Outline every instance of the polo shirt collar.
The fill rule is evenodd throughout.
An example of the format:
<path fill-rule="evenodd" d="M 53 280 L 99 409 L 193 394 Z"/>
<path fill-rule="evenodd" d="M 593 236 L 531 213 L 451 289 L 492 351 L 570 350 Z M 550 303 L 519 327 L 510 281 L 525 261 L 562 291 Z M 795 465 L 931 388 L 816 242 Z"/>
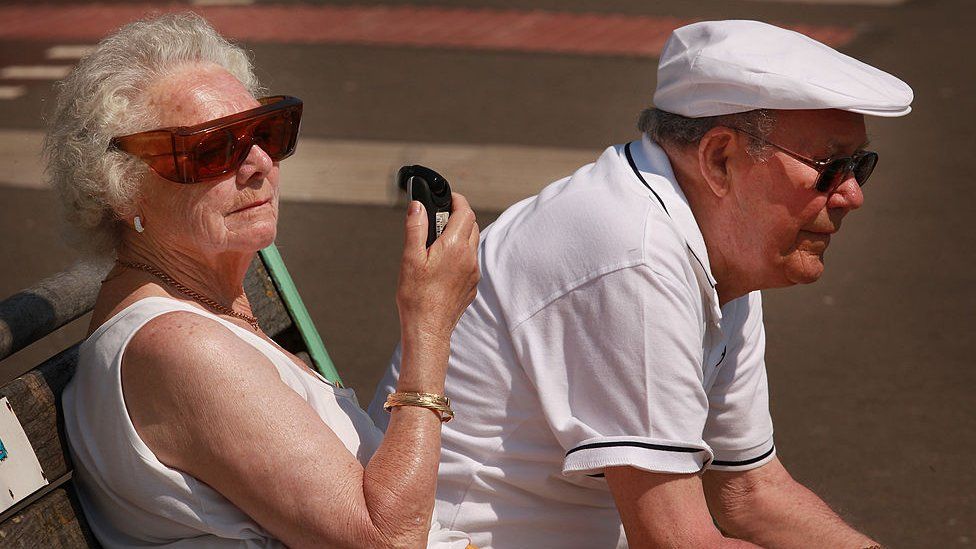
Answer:
<path fill-rule="evenodd" d="M 684 193 L 676 179 L 669 159 L 663 149 L 648 138 L 645 134 L 639 143 L 634 141 L 630 146 L 634 161 L 644 179 L 658 199 L 662 202 L 678 232 L 685 240 L 690 253 L 689 255 L 703 291 L 710 299 L 714 322 L 717 324 L 721 319 L 722 315 L 716 288 L 716 282 L 711 272 L 706 246 L 700 229 Z"/>

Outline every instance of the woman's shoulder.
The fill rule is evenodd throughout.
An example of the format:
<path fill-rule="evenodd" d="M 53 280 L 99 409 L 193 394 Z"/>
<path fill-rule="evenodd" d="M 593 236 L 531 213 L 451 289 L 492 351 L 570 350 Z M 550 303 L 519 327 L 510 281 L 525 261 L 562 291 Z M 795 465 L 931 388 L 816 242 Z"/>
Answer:
<path fill-rule="evenodd" d="M 147 330 L 155 333 L 155 338 L 160 341 L 190 336 L 194 339 L 230 331 L 220 320 L 204 310 L 191 304 L 172 297 L 151 292 L 134 292 L 123 297 L 116 299 L 99 300 L 92 315 L 89 340 L 102 339 L 110 333 L 123 336 L 128 346 L 141 340 L 139 334 Z M 186 333 L 188 328 L 193 333 Z"/>
<path fill-rule="evenodd" d="M 138 378 L 164 387 L 171 383 L 201 382 L 223 367 L 232 368 L 243 362 L 253 364 L 262 362 L 265 358 L 255 347 L 236 334 L 218 318 L 195 306 L 173 298 L 156 295 L 147 295 L 124 300 L 110 309 L 111 315 L 105 314 L 85 343 L 86 355 L 102 356 L 102 361 L 124 370 L 126 381 L 133 382 Z"/>
<path fill-rule="evenodd" d="M 125 350 L 120 375 L 130 418 L 152 451 L 166 464 L 179 469 L 187 466 L 187 462 L 201 447 L 193 442 L 206 440 L 210 433 L 208 422 L 200 422 L 199 418 L 222 418 L 234 409 L 234 401 L 243 398 L 244 388 L 280 386 L 280 379 L 274 365 L 258 350 L 216 319 L 189 309 L 174 309 L 149 319 L 132 337 Z"/>
<path fill-rule="evenodd" d="M 209 371 L 244 361 L 253 362 L 264 359 L 264 355 L 234 332 L 219 319 L 188 304 L 165 298 L 146 298 L 130 306 L 148 308 L 145 312 L 151 318 L 145 319 L 133 334 L 126 348 L 124 361 L 126 365 L 140 365 L 148 368 L 150 372 L 164 373 L 159 369 L 170 370 L 167 365 L 179 365 L 179 370 L 191 376 L 199 368 Z"/>
<path fill-rule="evenodd" d="M 88 338 L 105 331 L 109 327 L 127 319 L 125 324 L 136 322 L 139 317 L 162 314 L 169 311 L 184 310 L 190 307 L 187 303 L 174 298 L 158 287 L 148 285 L 133 287 L 129 285 L 104 284 L 93 307 L 89 328 Z"/>

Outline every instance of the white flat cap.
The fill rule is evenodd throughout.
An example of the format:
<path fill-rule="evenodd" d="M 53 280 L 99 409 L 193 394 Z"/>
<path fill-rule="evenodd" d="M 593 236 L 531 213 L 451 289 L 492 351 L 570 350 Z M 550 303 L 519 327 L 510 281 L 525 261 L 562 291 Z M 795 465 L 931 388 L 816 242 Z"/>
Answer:
<path fill-rule="evenodd" d="M 914 92 L 905 82 L 887 73 L 841 53 L 802 34 L 757 21 L 729 20 L 696 23 L 675 29 L 668 40 L 660 58 L 657 87 L 653 101 L 658 109 L 689 117 L 717 116 L 758 109 L 839 109 L 867 115 L 890 117 L 902 116 L 910 112 Z"/>

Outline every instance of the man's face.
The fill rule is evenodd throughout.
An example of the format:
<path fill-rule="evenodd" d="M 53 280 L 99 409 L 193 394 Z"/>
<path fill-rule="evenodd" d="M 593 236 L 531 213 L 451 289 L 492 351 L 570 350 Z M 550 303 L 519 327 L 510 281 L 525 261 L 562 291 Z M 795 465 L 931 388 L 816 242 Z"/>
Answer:
<path fill-rule="evenodd" d="M 810 283 L 819 279 L 824 269 L 823 257 L 832 235 L 838 231 L 846 214 L 862 205 L 863 195 L 852 174 L 831 194 L 818 192 L 814 187 L 819 173 L 813 168 L 771 146 L 768 158 L 762 162 L 737 154 L 736 164 L 742 184 L 733 186 L 740 241 L 743 245 L 738 252 L 747 265 L 742 265 L 744 271 L 755 277 L 756 286 L 764 288 Z M 863 115 L 837 110 L 806 110 L 802 111 L 777 111 L 774 131 L 767 137 L 769 141 L 809 158 L 819 160 L 849 156 L 868 145 Z M 740 134 L 742 148 L 749 140 Z"/>

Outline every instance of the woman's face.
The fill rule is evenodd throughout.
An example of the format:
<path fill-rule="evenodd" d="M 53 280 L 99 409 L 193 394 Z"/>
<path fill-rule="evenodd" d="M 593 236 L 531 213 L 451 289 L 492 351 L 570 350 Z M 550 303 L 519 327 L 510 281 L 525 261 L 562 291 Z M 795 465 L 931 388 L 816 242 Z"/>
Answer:
<path fill-rule="evenodd" d="M 246 160 L 236 171 L 219 180 L 186 185 L 168 181 L 149 171 L 140 190 L 136 214 L 142 217 L 146 231 L 137 238 L 149 238 L 168 251 L 195 256 L 214 257 L 226 253 L 252 253 L 272 243 L 275 237 L 278 213 L 278 167 L 259 146 L 252 146 Z M 257 107 L 258 103 L 234 76 L 216 65 L 188 65 L 160 79 L 147 90 L 149 106 L 159 117 L 159 127 L 190 126 Z"/>

